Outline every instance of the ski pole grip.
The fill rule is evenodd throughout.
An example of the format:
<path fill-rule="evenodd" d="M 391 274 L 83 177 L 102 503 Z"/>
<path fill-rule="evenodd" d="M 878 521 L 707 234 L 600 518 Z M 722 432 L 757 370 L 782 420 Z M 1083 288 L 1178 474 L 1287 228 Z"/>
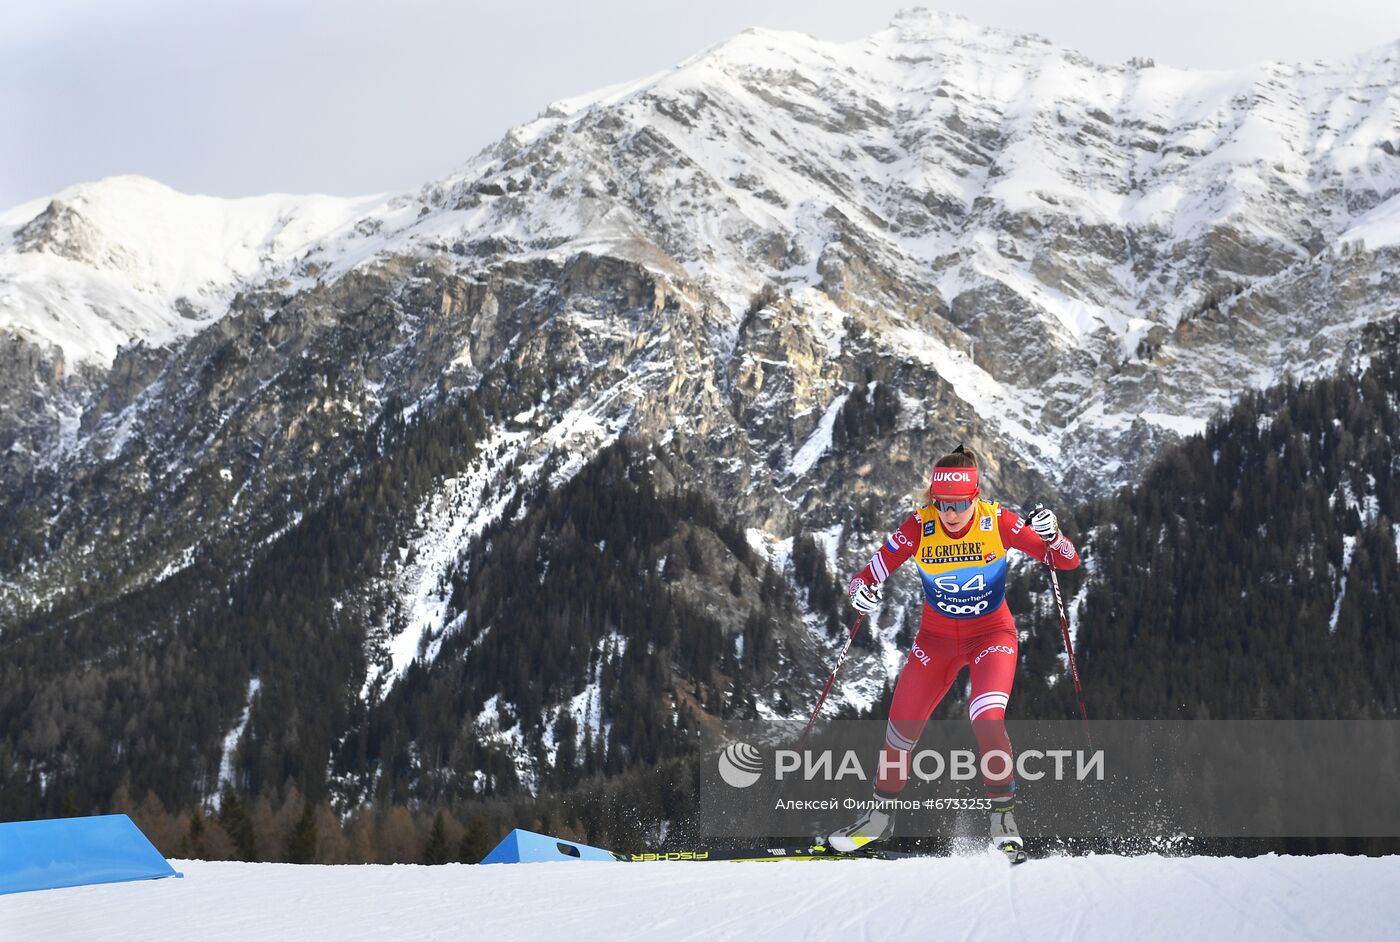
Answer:
<path fill-rule="evenodd" d="M 1029 523 L 1031 517 L 1037 512 L 1044 509 L 1045 505 L 1041 502 L 1035 502 L 1028 511 L 1024 512 L 1023 516 L 1025 517 L 1027 523 Z M 1052 541 L 1046 540 L 1047 545 Z"/>

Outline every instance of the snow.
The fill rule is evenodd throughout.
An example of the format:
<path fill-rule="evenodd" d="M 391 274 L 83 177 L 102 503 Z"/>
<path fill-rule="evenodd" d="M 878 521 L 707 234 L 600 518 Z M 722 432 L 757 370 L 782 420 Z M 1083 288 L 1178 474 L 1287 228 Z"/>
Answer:
<path fill-rule="evenodd" d="M 1091 587 L 1096 581 L 1094 577 L 1098 566 L 1098 559 L 1090 554 L 1082 554 L 1081 565 L 1084 571 L 1080 587 L 1072 598 L 1066 600 L 1066 620 L 1068 624 L 1069 644 L 1072 650 L 1077 643 L 1078 625 L 1083 606 Z M 1067 651 L 1061 650 L 1058 654 L 1058 659 L 1067 675 L 1069 664 L 1069 656 Z M 1063 674 L 1053 674 L 1048 679 L 1052 687 Z"/>
<path fill-rule="evenodd" d="M 1181 416 L 1152 412 L 1142 412 L 1140 417 L 1148 422 L 1175 432 L 1183 438 L 1204 433 L 1208 423 L 1208 418 L 1201 416 Z"/>
<path fill-rule="evenodd" d="M 182 550 L 178 557 L 171 560 L 161 572 L 154 578 L 153 583 L 159 583 L 182 571 L 193 564 L 196 548 L 192 545 Z"/>
<path fill-rule="evenodd" d="M 1397 194 L 1357 220 L 1341 237 L 1342 242 L 1359 242 L 1367 249 L 1373 251 L 1382 247 L 1400 244 L 1400 194 Z"/>
<path fill-rule="evenodd" d="M 19 251 L 12 237 L 49 204 L 43 199 L 0 215 L 0 328 L 61 346 L 69 360 L 110 361 L 121 343 L 161 343 L 190 335 L 221 317 L 234 290 L 260 283 L 290 292 L 396 256 L 449 258 L 451 246 L 500 240 L 492 259 L 566 259 L 583 252 L 625 258 L 712 298 L 706 340 L 719 350 L 738 337 L 740 314 L 760 286 L 776 285 L 812 318 L 804 332 L 838 360 L 850 326 L 869 327 L 876 349 L 935 368 L 1008 444 L 1056 475 L 1102 464 L 1101 452 L 1060 445 L 1127 425 L 1137 414 L 1100 389 L 1095 371 L 1073 366 L 1054 378 L 1064 423 L 1047 433 L 1045 384 L 1014 382 L 952 327 L 934 336 L 867 282 L 829 295 L 823 252 L 844 242 L 871 254 L 876 272 L 936 287 L 945 304 L 965 291 L 997 285 L 1025 300 L 1067 364 L 1130 360 L 1153 327 L 1173 328 L 1201 303 L 1193 245 L 1224 226 L 1247 230 L 1300 259 L 1303 230 L 1373 248 L 1400 240 L 1400 161 L 1388 155 L 1400 117 L 1394 45 L 1335 63 L 1268 64 L 1215 72 L 1102 65 L 1038 38 L 983 27 L 960 17 L 911 9 L 868 38 L 841 44 L 770 30 L 749 30 L 646 78 L 560 100 L 415 198 L 262 197 L 243 201 L 184 196 L 140 177 L 118 177 L 65 190 L 54 198 L 79 214 L 78 257 Z M 1182 393 L 1189 383 L 1133 404 L 1157 428 L 1188 435 L 1241 384 L 1261 386 L 1328 356 L 1277 341 L 1248 356 L 1223 351 L 1199 364 L 1203 393 Z M 1113 248 L 1062 251 L 1014 218 L 1024 212 L 1037 230 L 1137 232 L 1162 263 L 1116 258 Z M 791 474 L 813 474 L 829 446 L 830 413 L 793 455 Z M 1351 323 L 1322 325 L 1341 334 L 1388 313 L 1384 305 L 1360 304 Z M 1065 282 L 1034 267 L 1038 257 L 1064 262 Z M 996 143 L 968 138 L 959 127 L 996 127 Z M 908 214 L 922 201 L 959 210 Z"/>
<path fill-rule="evenodd" d="M 968 206 L 987 197 L 1006 210 L 1069 215 L 1078 223 L 1161 227 L 1165 243 L 1191 239 L 1220 222 L 1249 223 L 1249 208 L 1277 199 L 1263 167 L 1301 191 L 1312 187 L 1316 176 L 1352 169 L 1371 173 L 1378 191 L 1394 190 L 1377 148 L 1394 127 L 1395 105 L 1383 93 L 1396 71 L 1384 48 L 1351 62 L 1305 66 L 1261 65 L 1225 72 L 1105 67 L 1039 39 L 980 27 L 965 19 L 907 10 L 887 29 L 852 44 L 766 30 L 748 30 L 652 77 L 556 103 L 542 118 L 510 134 L 505 152 L 490 152 L 442 186 L 515 178 L 499 162 L 526 145 L 554 149 L 566 134 L 593 130 L 590 115 L 603 108 L 633 128 L 656 133 L 684 161 L 657 169 L 657 187 L 676 194 L 681 212 L 655 207 L 695 257 L 677 256 L 722 299 L 740 295 L 764 274 L 816 284 L 815 259 L 831 236 L 828 206 L 849 220 L 883 213 L 900 192 L 931 192 Z M 513 237 L 620 250 L 651 227 L 624 206 L 610 205 L 601 214 L 573 199 L 565 206 L 528 206 L 523 215 L 478 208 L 453 224 L 480 237 L 488 228 Z M 960 108 L 997 112 L 1008 139 L 994 170 L 962 165 L 937 144 Z M 1140 330 L 1131 267 L 1122 300 L 1067 299 L 1049 310 L 1074 335 L 1099 322 L 1122 334 Z M 952 232 L 935 223 L 932 229 L 864 233 L 896 255 L 927 264 L 974 239 L 976 232 Z M 612 169 L 605 155 L 589 149 L 535 192 L 594 192 Z M 744 232 L 777 233 L 806 250 L 779 272 L 757 271 Z M 840 126 L 837 108 L 871 104 L 888 114 L 909 112 L 910 128 Z M 1046 125 L 1099 124 L 1091 115 L 1109 115 L 1106 137 L 1083 142 Z M 1037 283 L 1025 268 L 1001 264 L 983 273 L 998 280 Z M 699 124 L 677 121 L 663 104 L 697 110 Z M 747 137 L 725 124 L 752 116 L 758 120 Z M 1137 128 L 1150 128 L 1151 150 L 1131 146 Z M 776 199 L 760 199 L 739 177 L 760 182 Z M 1259 224 L 1279 241 L 1294 241 L 1281 227 Z M 861 182 L 860 191 L 834 185 L 832 181 Z M 879 160 L 861 149 L 868 145 L 887 155 Z"/>
<path fill-rule="evenodd" d="M 575 117 L 593 107 L 606 107 L 614 105 L 663 79 L 672 70 L 666 69 L 640 80 L 620 83 L 597 89 L 590 93 L 578 96 L 556 100 L 547 108 L 545 114 L 551 118 L 568 117 Z"/>
<path fill-rule="evenodd" d="M 809 531 L 810 535 L 816 544 L 823 551 L 828 569 L 837 576 L 838 581 L 842 581 L 839 566 L 839 549 L 845 528 L 844 523 L 837 523 L 825 529 Z"/>
<path fill-rule="evenodd" d="M 390 663 L 385 690 L 400 678 L 425 645 L 439 643 L 445 635 L 451 588 L 448 578 L 459 557 L 472 540 L 501 515 L 515 491 L 497 478 L 529 434 L 494 428 L 483 440 L 477 458 L 458 476 L 448 480 L 426 499 L 417 516 L 421 531 L 401 555 L 411 560 L 398 573 L 396 596 L 406 602 L 406 627 L 389 642 Z M 361 696 L 365 696 L 381 678 L 376 671 L 370 671 Z M 491 500 L 482 501 L 483 488 L 489 483 L 495 488 Z"/>
<path fill-rule="evenodd" d="M 749 548 L 771 563 L 775 552 L 774 547 L 776 540 L 773 536 L 760 528 L 750 527 L 745 529 L 745 537 Z"/>
<path fill-rule="evenodd" d="M 1349 571 L 1357 541 L 1357 536 L 1344 536 L 1343 541 L 1343 559 L 1340 571 L 1340 579 L 1336 599 L 1329 623 L 1329 633 L 1335 633 L 1337 629 L 1341 606 L 1345 596 Z"/>
<path fill-rule="evenodd" d="M 995 416 L 1002 428 L 1010 433 L 1017 441 L 1047 457 L 1058 458 L 1061 450 L 1055 437 L 1036 431 L 1039 425 L 1038 415 L 1043 408 L 1042 396 L 1035 393 L 1025 393 L 1013 386 L 1001 382 L 973 362 L 969 354 L 951 348 L 912 328 L 898 327 L 886 332 L 891 354 L 915 359 L 926 364 L 951 383 L 957 395 L 975 409 L 978 416 Z"/>
<path fill-rule="evenodd" d="M 211 798 L 216 808 L 220 803 L 224 786 L 233 784 L 233 763 L 235 751 L 246 727 L 253 702 L 261 686 L 260 680 L 255 674 L 250 679 L 244 708 L 237 723 L 225 737 L 222 747 L 217 790 Z"/>
<path fill-rule="evenodd" d="M 348 198 L 276 194 L 242 199 L 223 199 L 182 194 L 155 181 L 137 176 L 121 176 L 78 185 L 0 213 L 0 330 L 9 329 L 41 344 L 60 347 L 67 361 L 110 364 L 120 346 L 139 341 L 158 346 L 192 334 L 223 315 L 238 285 L 266 278 L 292 263 L 320 240 L 386 202 L 382 196 Z M 55 228 L 54 243 L 38 251 L 20 251 L 14 237 L 53 202 L 72 214 Z"/>
<path fill-rule="evenodd" d="M 794 456 L 788 471 L 788 477 L 799 478 L 805 476 L 832 445 L 832 434 L 835 420 L 848 398 L 849 393 L 842 393 L 834 398 L 825 411 L 816 428 Z"/>
<path fill-rule="evenodd" d="M 446 481 L 424 501 L 417 514 L 419 532 L 401 554 L 401 567 L 395 578 L 395 596 L 405 602 L 405 627 L 389 640 L 390 665 L 387 671 L 369 670 L 361 695 L 365 698 L 382 678 L 387 692 L 421 653 L 431 663 L 447 634 L 464 624 L 463 612 L 450 619 L 451 575 L 469 544 L 499 518 L 514 496 L 537 481 L 550 455 L 565 456 L 548 481 L 554 489 L 571 479 L 600 451 L 617 439 L 626 417 L 605 414 L 616 395 L 605 392 L 598 402 L 571 409 L 545 429 L 512 430 L 495 427 L 480 443 L 477 457 L 456 477 Z M 515 417 L 517 421 L 537 420 L 532 409 Z M 491 498 L 481 498 L 489 486 Z M 547 425 L 547 417 L 536 421 Z"/>
<path fill-rule="evenodd" d="M 565 863 L 471 866 L 309 866 L 173 860 L 185 878 L 33 892 L 0 898 L 0 937 L 61 942 L 96 939 L 150 942 L 359 939 L 375 940 L 534 939 L 566 934 L 571 940 L 858 939 L 930 939 L 1072 938 L 1080 940 L 1239 938 L 1333 938 L 1359 942 L 1392 938 L 1400 913 L 1400 858 L 1263 856 L 1258 858 L 1070 857 L 1038 859 L 1014 869 L 989 854 L 963 857 L 828 863 Z"/>
<path fill-rule="evenodd" d="M 604 669 L 624 656 L 627 648 L 627 639 L 613 629 L 593 646 L 596 653 L 592 677 L 583 690 L 568 701 L 567 708 L 575 724 L 574 747 L 581 751 L 586 737 L 592 737 L 599 732 L 604 733 L 604 743 L 611 735 L 612 724 L 603 722 L 601 697 L 602 687 L 602 674 Z M 557 746 L 557 714 L 552 712 L 548 715 L 543 735 L 545 750 L 550 762 L 554 763 Z"/>
<path fill-rule="evenodd" d="M 501 727 L 499 709 L 500 695 L 494 695 L 485 702 L 481 711 L 475 718 L 474 724 L 481 742 L 498 746 L 503 753 L 512 757 L 517 777 L 532 794 L 537 789 L 538 776 L 525 743 L 525 737 L 520 720 L 508 729 Z M 485 783 L 485 773 L 478 769 L 475 774 L 477 783 Z"/>

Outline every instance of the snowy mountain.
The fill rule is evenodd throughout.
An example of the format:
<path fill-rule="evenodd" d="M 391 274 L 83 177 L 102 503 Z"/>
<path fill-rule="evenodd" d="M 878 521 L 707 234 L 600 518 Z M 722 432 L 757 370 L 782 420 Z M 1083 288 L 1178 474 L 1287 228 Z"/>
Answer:
<path fill-rule="evenodd" d="M 999 437 L 1060 479 L 1089 485 L 1106 462 L 1123 461 L 1119 439 L 1199 429 L 1203 415 L 1286 370 L 1302 374 L 1333 366 L 1357 322 L 1388 312 L 1362 303 L 1387 296 L 1389 284 L 1346 286 L 1359 275 L 1336 261 L 1344 246 L 1369 255 L 1399 242 L 1400 42 L 1339 63 L 1269 64 L 1231 72 L 1197 73 L 1142 63 L 1105 67 L 1038 38 L 984 29 L 958 17 L 911 9 L 868 40 L 843 45 L 754 29 L 646 81 L 560 102 L 415 199 L 267 198 L 226 202 L 179 196 L 150 182 L 127 177 L 74 189 L 4 215 L 4 327 L 62 348 L 68 361 L 110 362 L 117 342 L 177 340 L 224 313 L 230 287 L 281 276 L 292 258 L 305 258 L 290 291 L 392 258 L 464 252 L 479 262 L 568 258 L 582 252 L 627 260 L 701 292 L 715 302 L 703 317 L 709 347 L 728 341 L 730 383 L 763 371 L 762 358 L 739 343 L 741 321 L 753 297 L 776 288 L 811 321 L 804 333 L 831 349 L 859 322 L 876 351 L 947 378 L 960 400 L 987 415 Z M 817 380 L 799 415 L 835 400 L 844 383 Z M 1129 461 L 1109 485 L 1132 479 Z"/>
<path fill-rule="evenodd" d="M 318 241 L 379 203 L 379 199 L 273 196 L 234 200 L 184 195 L 146 178 L 127 176 L 72 187 L 48 199 L 30 202 L 0 216 L 0 328 L 44 347 L 58 347 L 67 363 L 110 366 L 119 348 L 137 342 L 158 346 L 181 342 L 224 315 L 235 290 L 246 283 L 265 281 Z"/>
<path fill-rule="evenodd" d="M 83 185 L 0 216 L 0 637 L 35 639 L 62 625 L 82 654 L 188 697 L 188 677 L 216 675 L 176 766 L 202 795 L 217 787 L 230 748 L 281 737 L 318 762 L 369 747 L 349 733 L 389 697 L 453 697 L 440 672 L 497 645 L 506 602 L 473 582 L 515 527 L 540 533 L 539 582 L 549 579 L 549 550 L 575 559 L 595 545 L 616 566 L 642 566 L 571 504 L 573 531 L 557 534 L 547 501 L 600 462 L 625 462 L 596 480 L 622 487 L 676 528 L 649 545 L 686 613 L 731 639 L 764 610 L 746 600 L 779 573 L 794 609 L 775 621 L 782 678 L 819 670 L 827 639 L 818 603 L 900 517 L 937 454 L 963 441 L 987 454 L 988 491 L 1010 503 L 1108 494 L 1249 387 L 1331 371 L 1367 356 L 1362 328 L 1400 309 L 1400 42 L 1348 60 L 1200 73 L 1136 63 L 1103 66 L 1039 38 L 984 29 L 962 19 L 915 9 L 864 41 L 843 44 L 750 30 L 653 78 L 554 104 L 447 178 L 400 197 L 205 199 L 130 177 Z M 592 609 L 586 648 L 536 708 L 551 715 L 560 706 L 598 733 L 594 702 L 629 649 Z M 480 737 L 525 747 L 519 700 L 475 690 L 459 707 L 481 715 Z M 879 627 L 883 656 L 846 686 L 856 706 L 876 698 L 915 608 L 891 609 Z M 333 647 L 314 686 L 296 671 L 293 639 Z M 50 663 L 32 681 L 66 704 L 80 670 Z M 332 716 L 289 732 L 278 724 L 313 697 L 337 702 Z M 199 632 L 233 610 L 257 625 L 254 637 L 208 638 Z M 58 710 L 69 725 L 31 736 L 26 749 L 49 758 L 82 724 Z M 815 544 L 831 567 L 802 584 L 793 558 Z M 375 536 L 345 547 L 344 521 L 359 520 Z M 367 740 L 395 743 L 409 735 L 396 720 Z M 260 588 L 294 572 L 284 598 Z M 726 525 L 689 523 L 701 509 Z M 559 746 L 551 718 L 542 750 Z"/>

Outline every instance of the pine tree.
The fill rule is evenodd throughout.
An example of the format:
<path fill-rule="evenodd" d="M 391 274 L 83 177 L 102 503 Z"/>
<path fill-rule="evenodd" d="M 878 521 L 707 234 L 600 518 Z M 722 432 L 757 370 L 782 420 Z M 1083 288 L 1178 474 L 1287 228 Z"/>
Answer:
<path fill-rule="evenodd" d="M 459 846 L 457 858 L 462 863 L 475 864 L 480 862 L 492 848 L 489 831 L 485 819 L 480 816 L 474 816 L 468 822 Z"/>
<path fill-rule="evenodd" d="M 315 862 L 317 854 L 318 835 L 316 818 L 312 805 L 307 801 L 303 807 L 303 811 L 290 832 L 287 843 L 285 857 L 288 862 L 302 864 Z"/>
<path fill-rule="evenodd" d="M 236 859 L 252 862 L 259 860 L 252 819 L 236 793 L 229 788 L 223 793 L 218 817 L 221 825 L 233 843 Z"/>
<path fill-rule="evenodd" d="M 423 864 L 436 865 L 448 863 L 451 859 L 446 832 L 446 827 L 443 812 L 439 811 L 435 817 L 430 834 L 423 853 Z"/>
<path fill-rule="evenodd" d="M 180 856 L 187 859 L 205 859 L 207 854 L 205 842 L 205 820 L 201 809 L 197 807 L 190 816 L 187 832 L 180 844 Z"/>

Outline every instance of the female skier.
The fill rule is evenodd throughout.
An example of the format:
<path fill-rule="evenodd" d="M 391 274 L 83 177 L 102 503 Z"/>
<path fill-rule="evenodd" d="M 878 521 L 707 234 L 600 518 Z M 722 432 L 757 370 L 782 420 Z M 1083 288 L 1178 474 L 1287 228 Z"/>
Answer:
<path fill-rule="evenodd" d="M 1026 521 L 1014 512 L 980 497 L 977 462 L 972 452 L 961 446 L 935 463 L 925 505 L 910 515 L 851 581 L 848 592 L 853 606 L 865 615 L 874 612 L 880 604 L 880 584 L 907 559 L 915 556 L 924 590 L 921 626 L 895 687 L 875 790 L 876 805 L 851 825 L 829 835 L 829 847 L 847 853 L 891 834 L 894 822 L 894 807 L 879 804 L 899 797 L 907 781 L 909 757 L 929 717 L 963 667 L 970 666 L 970 719 L 983 757 L 997 750 L 1005 755 L 983 763 L 984 783 L 991 806 L 991 840 L 1016 863 L 1026 859 L 1013 815 L 1014 782 L 1011 746 L 1003 723 L 1017 665 L 1018 634 L 1005 597 L 1008 548 L 1020 550 L 1061 569 L 1073 569 L 1080 564 L 1075 546 L 1059 532 L 1056 514 L 1040 508 Z"/>

